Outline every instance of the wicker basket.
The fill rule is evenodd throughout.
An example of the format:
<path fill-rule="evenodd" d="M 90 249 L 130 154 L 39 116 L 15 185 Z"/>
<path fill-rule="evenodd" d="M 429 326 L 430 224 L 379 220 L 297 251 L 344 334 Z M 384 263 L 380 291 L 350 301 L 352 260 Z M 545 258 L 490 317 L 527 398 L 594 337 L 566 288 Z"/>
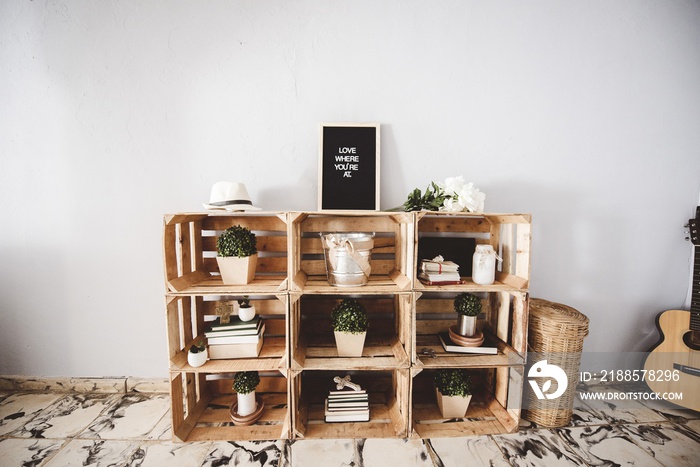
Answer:
<path fill-rule="evenodd" d="M 584 338 L 588 335 L 589 319 L 578 311 L 568 306 L 539 299 L 531 299 L 529 311 L 528 340 L 528 352 L 542 354 L 547 358 L 547 362 L 558 366 L 567 374 L 569 384 L 563 395 L 555 399 L 538 399 L 529 387 L 524 391 L 522 417 L 545 427 L 559 427 L 568 425 L 572 415 Z M 556 389 L 556 382 L 554 382 L 550 392 Z"/>

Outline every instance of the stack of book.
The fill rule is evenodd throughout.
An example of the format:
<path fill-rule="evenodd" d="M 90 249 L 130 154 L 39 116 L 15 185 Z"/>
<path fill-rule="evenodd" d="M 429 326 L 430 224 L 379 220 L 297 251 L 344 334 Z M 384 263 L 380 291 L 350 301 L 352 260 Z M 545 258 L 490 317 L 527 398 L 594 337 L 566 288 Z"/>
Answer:
<path fill-rule="evenodd" d="M 460 284 L 462 281 L 459 272 L 459 265 L 451 261 L 437 261 L 425 259 L 421 261 L 421 270 L 418 275 L 418 279 L 423 283 L 427 285 L 447 285 Z"/>
<path fill-rule="evenodd" d="M 252 320 L 245 322 L 240 320 L 238 316 L 232 316 L 229 322 L 222 324 L 219 318 L 213 322 L 209 328 L 205 333 L 208 343 L 208 351 L 210 359 L 250 358 L 258 356 L 263 344 L 263 335 L 265 328 L 264 320 L 257 316 Z"/>
<path fill-rule="evenodd" d="M 344 422 L 369 421 L 369 410 L 368 395 L 365 390 L 341 390 L 337 391 L 330 391 L 325 403 L 325 422 Z"/>

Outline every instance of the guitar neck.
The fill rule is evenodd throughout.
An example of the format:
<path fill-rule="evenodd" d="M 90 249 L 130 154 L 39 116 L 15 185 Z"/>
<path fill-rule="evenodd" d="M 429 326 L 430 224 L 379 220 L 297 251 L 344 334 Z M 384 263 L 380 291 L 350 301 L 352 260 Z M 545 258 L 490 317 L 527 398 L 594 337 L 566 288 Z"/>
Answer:
<path fill-rule="evenodd" d="M 693 275 L 691 296 L 690 317 L 690 329 L 694 331 L 700 331 L 700 245 L 696 245 L 694 248 L 694 271 Z"/>

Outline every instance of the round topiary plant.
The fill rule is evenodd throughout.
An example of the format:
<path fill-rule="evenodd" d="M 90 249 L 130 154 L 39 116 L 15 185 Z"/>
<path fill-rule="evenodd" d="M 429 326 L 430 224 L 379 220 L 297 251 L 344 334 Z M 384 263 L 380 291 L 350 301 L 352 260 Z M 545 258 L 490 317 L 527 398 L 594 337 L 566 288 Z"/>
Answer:
<path fill-rule="evenodd" d="M 481 301 L 477 296 L 470 293 L 465 292 L 458 295 L 454 300 L 454 306 L 455 312 L 461 315 L 468 316 L 478 316 L 480 313 L 482 308 Z"/>
<path fill-rule="evenodd" d="M 255 390 L 260 381 L 259 375 L 257 371 L 242 371 L 244 372 L 239 372 L 234 375 L 233 384 L 233 389 L 239 394 L 249 394 Z"/>
<path fill-rule="evenodd" d="M 469 373 L 463 369 L 440 369 L 435 372 L 434 381 L 437 388 L 443 396 L 457 396 L 466 397 L 470 395 L 472 390 L 472 385 Z"/>
<path fill-rule="evenodd" d="M 206 346 L 202 340 L 200 340 L 197 344 L 193 344 L 188 351 L 194 354 L 194 353 L 198 353 L 202 352 L 206 350 Z"/>
<path fill-rule="evenodd" d="M 226 229 L 219 237 L 217 241 L 217 255 L 223 257 L 246 257 L 251 256 L 257 253 L 256 235 L 246 228 L 239 225 Z"/>
<path fill-rule="evenodd" d="M 345 299 L 333 309 L 331 313 L 331 317 L 332 327 L 334 331 L 356 334 L 361 333 L 366 331 L 369 325 L 366 311 L 363 305 L 353 299 Z"/>

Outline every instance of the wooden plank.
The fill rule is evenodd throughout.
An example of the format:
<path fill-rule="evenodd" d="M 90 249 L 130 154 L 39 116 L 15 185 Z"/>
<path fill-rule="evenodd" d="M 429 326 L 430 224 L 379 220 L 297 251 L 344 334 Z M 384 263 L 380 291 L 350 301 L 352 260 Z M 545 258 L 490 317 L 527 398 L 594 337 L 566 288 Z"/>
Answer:
<path fill-rule="evenodd" d="M 166 288 L 170 285 L 167 283 L 172 279 L 178 277 L 178 264 L 176 252 L 176 224 L 168 224 L 164 225 L 163 242 L 164 274 L 165 274 Z"/>
<path fill-rule="evenodd" d="M 395 220 L 385 215 L 371 216 L 329 215 L 313 215 L 306 218 L 301 224 L 301 232 L 305 233 L 309 232 L 318 233 L 345 232 L 390 232 L 394 231 Z"/>
<path fill-rule="evenodd" d="M 266 252 L 287 253 L 287 236 L 256 235 L 256 249 L 260 252 Z M 214 235 L 202 236 L 202 251 L 217 252 L 217 246 L 218 236 Z"/>
<path fill-rule="evenodd" d="M 418 223 L 418 230 L 419 236 L 431 233 L 459 233 L 463 234 L 488 233 L 491 228 L 490 224 L 484 217 L 440 216 L 435 217 L 431 216 L 424 216 Z"/>
<path fill-rule="evenodd" d="M 203 220 L 203 230 L 223 231 L 228 228 L 236 225 L 240 225 L 254 232 L 263 232 L 272 231 L 287 232 L 287 226 L 285 222 L 276 215 L 261 215 L 237 213 L 218 216 L 210 216 Z"/>

